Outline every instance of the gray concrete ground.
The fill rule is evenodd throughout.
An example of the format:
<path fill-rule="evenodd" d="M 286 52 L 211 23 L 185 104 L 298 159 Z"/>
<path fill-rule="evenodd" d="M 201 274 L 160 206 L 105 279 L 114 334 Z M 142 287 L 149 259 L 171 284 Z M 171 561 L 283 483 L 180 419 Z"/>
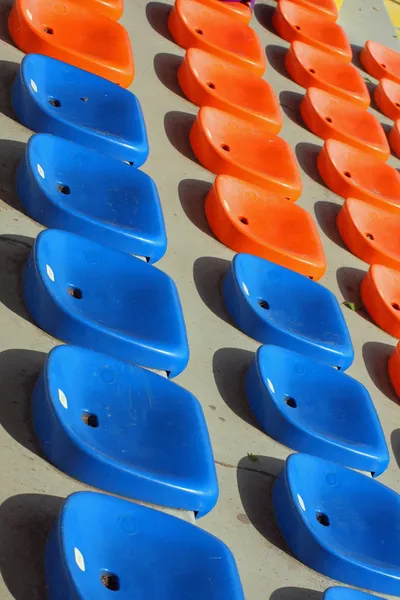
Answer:
<path fill-rule="evenodd" d="M 132 89 L 142 102 L 151 148 L 150 156 L 144 168 L 156 181 L 162 201 L 169 241 L 167 254 L 158 265 L 176 280 L 184 309 L 192 357 L 185 372 L 175 380 L 195 394 L 202 403 L 210 431 L 220 485 L 220 499 L 215 509 L 197 524 L 227 542 L 235 555 L 247 600 L 316 600 L 332 582 L 299 563 L 288 551 L 275 525 L 271 501 L 271 487 L 289 450 L 265 436 L 254 424 L 243 390 L 243 376 L 258 344 L 237 330 L 227 319 L 218 284 L 233 254 L 213 237 L 204 215 L 203 200 L 214 177 L 195 161 L 188 142 L 188 132 L 197 109 L 181 95 L 176 79 L 176 70 L 183 52 L 169 37 L 167 26 L 168 3 L 127 0 L 122 23 L 130 33 L 136 65 L 136 76 Z M 16 166 L 31 132 L 17 123 L 10 108 L 10 87 L 23 54 L 13 47 L 7 32 L 8 0 L 0 1 L 0 360 L 0 566 L 1 570 L 0 599 L 35 600 L 44 597 L 41 565 L 44 540 L 64 497 L 85 487 L 62 474 L 40 457 L 31 431 L 29 409 L 31 388 L 46 354 L 56 342 L 32 324 L 23 305 L 20 282 L 21 270 L 31 245 L 41 227 L 23 214 L 16 198 L 13 179 Z M 273 86 L 282 106 L 284 125 L 281 135 L 293 146 L 299 162 L 304 188 L 299 204 L 315 215 L 329 264 L 322 283 L 334 292 L 339 301 L 359 301 L 359 285 L 368 267 L 345 249 L 335 228 L 335 217 L 343 201 L 323 186 L 316 168 L 316 156 L 323 143 L 302 126 L 298 109 L 304 91 L 287 77 L 284 66 L 286 43 L 273 32 L 271 21 L 274 0 L 257 5 L 252 23 L 265 47 L 268 63 L 266 78 Z M 380 480 L 399 492 L 400 430 L 397 425 L 399 406 L 387 376 L 386 363 L 396 341 L 378 329 L 362 311 L 356 313 L 343 308 L 357 355 L 349 373 L 367 385 L 378 411 L 392 455 L 390 465 Z M 356 66 L 358 50 L 369 37 L 395 48 L 399 45 L 381 0 L 345 0 L 340 19 L 354 45 Z M 249 452 L 259 457 L 254 463 L 246 457 Z M 372 109 L 385 126 L 390 122 Z M 367 77 L 370 89 L 374 87 L 371 77 Z M 389 161 L 398 167 L 397 158 Z"/>

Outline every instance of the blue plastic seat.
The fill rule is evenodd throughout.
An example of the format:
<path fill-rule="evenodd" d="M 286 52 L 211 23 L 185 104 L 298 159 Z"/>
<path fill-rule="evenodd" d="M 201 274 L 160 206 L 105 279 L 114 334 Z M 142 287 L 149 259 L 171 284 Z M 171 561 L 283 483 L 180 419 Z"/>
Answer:
<path fill-rule="evenodd" d="M 218 485 L 209 435 L 201 406 L 191 393 L 171 381 L 145 369 L 124 363 L 105 355 L 74 346 L 58 346 L 50 352 L 33 394 L 32 414 L 34 429 L 43 452 L 54 465 L 69 475 L 87 484 L 124 496 L 156 504 L 193 511 L 200 517 L 213 509 L 218 497 Z"/>
<path fill-rule="evenodd" d="M 325 287 L 300 274 L 256 256 L 245 254 L 237 254 L 233 259 L 223 281 L 222 291 L 226 309 L 237 326 L 247 335 L 262 343 L 285 347 L 337 368 L 346 369 L 350 366 L 354 358 L 354 353 L 349 332 L 340 307 L 334 295 Z"/>
<path fill-rule="evenodd" d="M 160 259 L 165 252 L 167 243 L 164 221 L 160 201 L 155 183 L 147 174 L 88 148 L 62 138 L 45 134 L 36 134 L 30 138 L 17 172 L 16 186 L 19 198 L 28 215 L 49 228 L 58 228 L 82 235 L 128 253 L 146 257 L 150 263 Z"/>
<path fill-rule="evenodd" d="M 383 473 L 389 464 L 389 453 L 382 428 L 372 400 L 366 388 L 359 382 L 344 373 L 292 351 L 279 347 L 266 345 L 259 348 L 246 374 L 246 393 L 251 408 L 260 426 L 269 436 L 291 448 L 338 462 L 356 469 L 371 472 L 374 476 Z"/>
<path fill-rule="evenodd" d="M 323 596 L 323 600 L 384 600 L 381 598 L 376 596 L 362 591 L 340 586 L 334 586 L 329 588 L 324 592 Z"/>
<path fill-rule="evenodd" d="M 387 594 L 400 595 L 400 496 L 374 479 L 333 462 L 305 454 L 294 454 L 288 458 L 273 488 L 273 502 L 276 519 L 282 534 L 294 555 L 307 566 L 338 581 Z"/>
<path fill-rule="evenodd" d="M 149 152 L 146 129 L 139 101 L 134 94 L 103 78 L 58 60 L 43 55 L 29 54 L 24 57 L 12 88 L 12 103 L 14 111 L 22 124 L 33 131 L 58 135 L 92 148 L 121 160 L 129 162 L 138 168 L 146 161 Z"/>
<path fill-rule="evenodd" d="M 196 526 L 164 513 L 118 498 L 92 492 L 80 492 L 72 495 L 65 502 L 47 541 L 45 552 L 45 573 L 48 600 L 106 600 L 113 597 L 125 600 L 245 600 L 235 561 L 228 547 L 220 540 Z"/>
<path fill-rule="evenodd" d="M 168 372 L 172 377 L 178 374 L 186 367 L 189 357 L 189 351 L 183 314 L 176 286 L 168 275 L 137 258 L 65 231 L 49 229 L 40 233 L 36 239 L 24 270 L 23 279 L 23 292 L 27 308 L 37 325 L 56 338 L 114 356 L 121 360 Z"/>

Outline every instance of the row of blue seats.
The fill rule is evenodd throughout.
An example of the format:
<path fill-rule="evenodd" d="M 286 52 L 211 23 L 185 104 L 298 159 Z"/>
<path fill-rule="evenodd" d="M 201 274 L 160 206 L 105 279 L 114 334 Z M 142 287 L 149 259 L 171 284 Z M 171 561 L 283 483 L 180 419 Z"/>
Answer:
<path fill-rule="evenodd" d="M 163 371 L 173 378 L 186 367 L 189 357 L 186 329 L 177 289 L 170 277 L 152 265 L 164 255 L 167 243 L 159 195 L 153 179 L 135 168 L 145 163 L 148 153 L 146 130 L 139 103 L 133 94 L 95 75 L 42 55 L 26 55 L 12 89 L 12 105 L 21 123 L 39 133 L 31 137 L 17 171 L 16 186 L 19 199 L 27 214 L 50 229 L 41 232 L 35 241 L 23 273 L 23 292 L 26 305 L 35 323 L 55 337 L 75 345 L 60 346 L 50 351 L 32 396 L 32 416 L 35 433 L 45 456 L 60 470 L 89 485 L 136 500 L 194 512 L 197 518 L 211 511 L 218 499 L 218 483 L 210 440 L 202 408 L 194 396 L 170 380 L 143 367 Z M 54 600 L 104 598 L 113 590 L 125 598 L 181 597 L 244 600 L 240 579 L 231 552 L 220 540 L 181 520 L 118 498 L 95 493 L 78 493 L 66 501 L 47 543 L 45 562 L 48 597 Z"/>
<path fill-rule="evenodd" d="M 330 577 L 348 584 L 400 596 L 400 559 L 396 549 L 400 539 L 400 496 L 377 481 L 347 467 L 368 472 L 374 477 L 383 473 L 389 464 L 389 454 L 384 434 L 371 397 L 364 386 L 344 372 L 352 363 L 354 356 L 350 335 L 338 302 L 328 289 L 304 276 L 258 257 L 239 253 L 234 258 L 224 278 L 222 289 L 225 306 L 234 323 L 246 334 L 262 343 L 246 374 L 245 387 L 248 402 L 261 429 L 277 441 L 301 453 L 289 456 L 273 488 L 273 503 L 277 523 L 287 543 L 297 558 L 310 567 Z"/>

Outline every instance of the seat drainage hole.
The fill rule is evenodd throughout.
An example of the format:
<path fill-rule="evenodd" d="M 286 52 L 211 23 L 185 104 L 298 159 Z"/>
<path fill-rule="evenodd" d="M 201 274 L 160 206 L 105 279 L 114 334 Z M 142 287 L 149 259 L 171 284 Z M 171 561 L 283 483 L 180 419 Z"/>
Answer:
<path fill-rule="evenodd" d="M 212 82 L 207 82 L 207 86 L 211 89 L 216 89 L 216 87 L 214 83 Z"/>
<path fill-rule="evenodd" d="M 289 407 L 293 408 L 297 408 L 297 403 L 295 399 L 291 397 L 287 396 L 285 396 L 285 402 Z"/>
<path fill-rule="evenodd" d="M 99 421 L 97 415 L 88 412 L 84 412 L 82 415 L 82 420 L 86 425 L 90 427 L 95 428 L 99 427 Z"/>
<path fill-rule="evenodd" d="M 270 306 L 268 302 L 267 301 L 263 299 L 259 299 L 258 302 L 259 306 L 264 309 L 267 310 L 271 309 L 270 308 Z"/>
<path fill-rule="evenodd" d="M 49 98 L 49 103 L 53 106 L 58 108 L 61 107 L 61 103 L 60 100 L 52 98 L 50 100 Z"/>
<path fill-rule="evenodd" d="M 65 195 L 70 195 L 71 191 L 69 186 L 67 185 L 62 184 L 58 184 L 57 186 L 57 190 L 61 193 Z"/>
<path fill-rule="evenodd" d="M 245 225 L 248 225 L 249 224 L 249 220 L 245 217 L 244 216 L 240 216 L 239 219 L 239 221 Z"/>
<path fill-rule="evenodd" d="M 221 144 L 221 148 L 225 151 L 228 152 L 230 152 L 230 146 L 227 144 Z"/>
<path fill-rule="evenodd" d="M 392 304 L 392 308 L 397 311 L 400 311 L 400 306 L 397 302 L 393 302 Z"/>
<path fill-rule="evenodd" d="M 373 234 L 369 233 L 367 233 L 365 234 L 368 239 L 373 240 L 374 240 L 374 238 Z"/>
<path fill-rule="evenodd" d="M 68 289 L 68 294 L 74 298 L 79 300 L 83 298 L 83 291 L 78 288 L 71 286 Z"/>
<path fill-rule="evenodd" d="M 53 28 L 48 27 L 44 27 L 43 29 L 45 33 L 50 34 L 48 35 L 53 35 L 54 33 L 54 32 Z"/>
<path fill-rule="evenodd" d="M 330 117 L 326 117 L 325 119 L 328 123 L 332 123 L 332 118 Z"/>
<path fill-rule="evenodd" d="M 315 69 L 311 68 L 309 70 L 310 73 L 315 74 L 316 73 Z"/>
<path fill-rule="evenodd" d="M 286 200 L 290 201 L 292 199 L 289 197 L 285 197 Z"/>
<path fill-rule="evenodd" d="M 301 29 L 301 27 L 297 25 L 295 27 L 296 30 L 300 31 Z"/>
<path fill-rule="evenodd" d="M 120 581 L 118 576 L 112 573 L 108 572 L 103 572 L 100 577 L 101 581 L 101 582 L 105 587 L 111 591 L 119 591 L 120 589 Z"/>
<path fill-rule="evenodd" d="M 381 63 L 382 68 L 386 69 L 387 68 L 385 64 L 383 63 Z"/>
<path fill-rule="evenodd" d="M 87 102 L 88 101 L 88 97 L 82 97 L 80 98 L 82 102 Z"/>
<path fill-rule="evenodd" d="M 400 103 L 398 102 L 396 102 L 395 105 L 400 108 Z"/>
<path fill-rule="evenodd" d="M 326 514 L 321 512 L 317 512 L 316 514 L 316 518 L 318 522 L 322 525 L 326 527 L 330 526 L 330 522 L 329 518 Z"/>
<path fill-rule="evenodd" d="M 198 35 L 203 35 L 203 30 L 199 28 L 196 28 L 195 31 Z"/>
<path fill-rule="evenodd" d="M 345 171 L 344 174 L 347 178 L 351 178 L 351 173 L 349 171 Z"/>

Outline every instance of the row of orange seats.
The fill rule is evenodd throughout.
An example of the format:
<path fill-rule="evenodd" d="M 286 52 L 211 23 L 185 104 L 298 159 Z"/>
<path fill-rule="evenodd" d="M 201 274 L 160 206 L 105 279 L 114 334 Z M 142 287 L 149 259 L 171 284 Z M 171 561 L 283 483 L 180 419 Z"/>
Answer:
<path fill-rule="evenodd" d="M 377 325 L 398 339 L 400 338 L 400 176 L 397 169 L 385 163 L 391 154 L 384 130 L 375 116 L 367 111 L 370 101 L 368 90 L 360 74 L 350 62 L 352 57 L 351 48 L 344 30 L 331 18 L 310 10 L 311 0 L 308 9 L 289 0 L 279 0 L 272 21 L 278 33 L 291 44 L 286 59 L 286 68 L 293 79 L 308 90 L 301 105 L 301 114 L 308 129 L 326 141 L 316 161 L 320 175 L 330 189 L 346 200 L 338 216 L 337 224 L 341 237 L 351 252 L 372 266 L 361 284 L 361 294 L 364 306 Z M 369 74 L 380 80 L 375 92 L 375 100 L 384 114 L 397 118 L 400 114 L 400 54 L 369 40 L 359 58 Z M 391 358 L 389 372 L 396 391 L 400 396 L 400 345 Z M 396 121 L 389 138 L 395 153 L 400 155 L 400 121 Z"/>
<path fill-rule="evenodd" d="M 15 0 L 9 18 L 9 32 L 14 42 L 23 52 L 44 54 L 101 76 L 127 88 L 132 82 L 134 77 L 134 64 L 131 46 L 128 34 L 124 27 L 117 22 L 123 11 L 123 0 Z"/>
<path fill-rule="evenodd" d="M 205 201 L 206 216 L 213 232 L 220 241 L 236 252 L 248 252 L 290 268 L 316 280 L 324 275 L 326 263 L 323 247 L 315 224 L 310 214 L 294 202 L 301 196 L 302 184 L 296 158 L 288 143 L 278 136 L 282 126 L 280 107 L 271 86 L 261 77 L 266 69 L 265 53 L 257 34 L 248 25 L 249 8 L 243 4 L 224 2 L 217 0 L 177 0 L 169 16 L 169 30 L 174 40 L 187 51 L 178 72 L 178 81 L 186 97 L 200 108 L 190 134 L 190 142 L 194 153 L 202 165 L 218 176 Z"/>

